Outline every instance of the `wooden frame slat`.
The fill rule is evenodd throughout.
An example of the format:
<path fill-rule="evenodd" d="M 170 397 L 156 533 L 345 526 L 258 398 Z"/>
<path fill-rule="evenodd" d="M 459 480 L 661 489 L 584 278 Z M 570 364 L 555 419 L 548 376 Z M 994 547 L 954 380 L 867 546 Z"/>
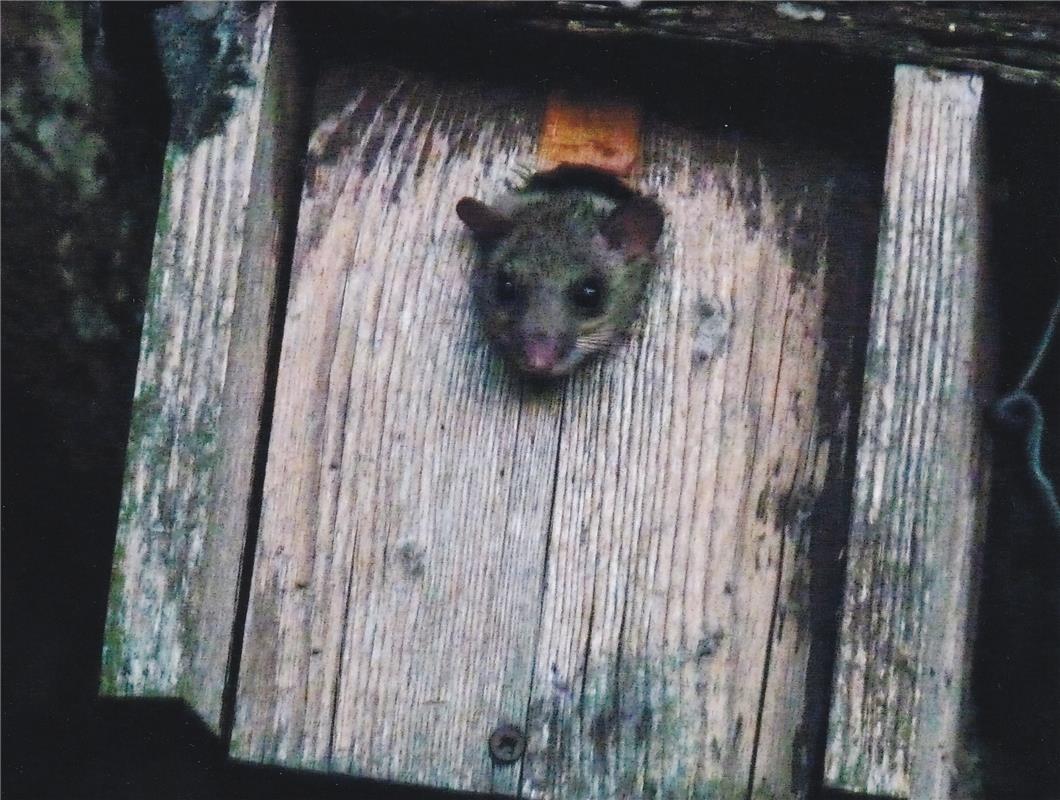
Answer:
<path fill-rule="evenodd" d="M 975 593 L 974 561 L 984 518 L 988 485 L 983 406 L 992 375 L 983 232 L 982 77 L 903 65 L 896 69 L 892 120 L 860 426 L 844 607 L 826 757 L 826 783 L 845 790 L 934 800 L 949 797 L 959 747 L 958 730 Z"/>
<path fill-rule="evenodd" d="M 189 144 L 175 136 L 167 153 L 143 331 L 106 627 L 100 692 L 112 696 L 163 696 L 184 698 L 214 732 L 220 732 L 245 541 L 248 533 L 254 466 L 266 390 L 266 370 L 285 224 L 297 188 L 294 146 L 299 129 L 299 94 L 291 90 L 297 72 L 284 43 L 289 34 L 274 3 L 252 8 L 231 3 L 219 11 L 218 23 L 237 33 L 244 50 L 245 80 L 230 88 L 233 106 L 219 133 Z"/>

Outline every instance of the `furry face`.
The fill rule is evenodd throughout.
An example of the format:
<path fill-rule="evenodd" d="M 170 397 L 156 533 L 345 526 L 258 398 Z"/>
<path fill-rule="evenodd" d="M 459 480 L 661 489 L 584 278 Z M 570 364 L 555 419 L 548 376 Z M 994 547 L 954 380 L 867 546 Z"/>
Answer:
<path fill-rule="evenodd" d="M 632 191 L 610 175 L 586 168 L 562 168 L 532 177 L 525 187 L 491 207 L 467 197 L 459 202 L 457 212 L 483 245 L 483 255 L 472 276 L 472 289 L 489 338 L 516 370 L 539 378 L 564 376 L 627 332 L 634 321 L 655 263 L 651 253 L 662 229 L 662 211 L 655 202 Z"/>

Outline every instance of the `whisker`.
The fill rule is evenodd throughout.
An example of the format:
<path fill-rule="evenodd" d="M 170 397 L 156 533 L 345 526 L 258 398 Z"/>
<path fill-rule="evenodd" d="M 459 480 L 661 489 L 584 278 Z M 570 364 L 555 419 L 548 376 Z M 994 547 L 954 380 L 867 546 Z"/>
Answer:
<path fill-rule="evenodd" d="M 596 351 L 605 348 L 610 345 L 613 340 L 614 332 L 611 328 L 597 331 L 581 336 L 576 339 L 576 344 L 579 349 Z"/>

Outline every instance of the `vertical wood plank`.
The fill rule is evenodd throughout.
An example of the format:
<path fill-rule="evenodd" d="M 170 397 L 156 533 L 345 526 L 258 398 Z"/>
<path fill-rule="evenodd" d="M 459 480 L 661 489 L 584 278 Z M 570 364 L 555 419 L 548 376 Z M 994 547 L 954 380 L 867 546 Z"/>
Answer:
<path fill-rule="evenodd" d="M 766 672 L 764 676 L 751 793 L 753 800 L 790 800 L 817 796 L 822 754 L 819 745 L 826 728 L 843 574 L 842 554 L 848 533 L 857 399 L 863 375 L 862 355 L 867 331 L 884 149 L 880 140 L 878 161 L 869 155 L 870 161 L 837 167 L 825 190 L 806 186 L 801 213 L 817 210 L 823 217 L 818 233 L 823 241 L 814 252 L 823 272 L 821 319 L 815 331 L 817 356 L 812 443 L 802 443 L 798 458 L 814 463 L 812 482 L 777 493 L 763 511 L 782 535 Z M 802 413 L 802 404 L 795 404 L 795 415 Z M 792 425 L 790 418 L 779 424 Z"/>
<path fill-rule="evenodd" d="M 236 757 L 465 790 L 515 793 L 518 767 L 494 767 L 487 752 L 488 735 L 501 723 L 524 724 L 559 431 L 560 398 L 521 387 L 494 360 L 471 317 L 467 277 L 473 245 L 454 214 L 457 200 L 465 194 L 495 195 L 520 167 L 533 163 L 541 101 L 514 103 L 511 94 L 364 68 L 353 75 L 337 69 L 320 87 L 321 109 L 311 138 L 280 369 L 261 530 L 247 625 L 232 750 Z"/>
<path fill-rule="evenodd" d="M 847 331 L 837 349 L 826 346 L 827 280 L 840 272 L 851 285 L 868 275 L 862 265 L 828 261 L 824 209 L 847 198 L 831 197 L 820 165 L 795 168 L 805 192 L 781 198 L 775 182 L 735 153 L 711 153 L 694 130 L 646 123 L 646 182 L 668 211 L 662 273 L 652 293 L 643 331 L 628 348 L 571 383 L 566 393 L 553 522 L 529 722 L 530 742 L 522 789 L 530 798 L 746 798 L 758 754 L 758 796 L 797 797 L 801 790 L 792 775 L 793 731 L 803 719 L 804 676 L 807 608 L 792 604 L 809 569 L 807 543 L 814 534 L 807 521 L 846 445 L 842 421 L 850 396 L 832 405 L 819 395 L 846 384 L 826 377 L 827 360 L 849 361 L 858 306 L 834 306 L 832 322 Z M 798 258 L 790 246 L 793 219 L 812 246 Z M 768 708 L 770 729 L 755 742 L 762 707 Z M 780 635 L 777 619 L 787 614 L 789 636 Z M 783 666 L 769 680 L 770 663 Z"/>
<path fill-rule="evenodd" d="M 107 695 L 156 695 L 183 697 L 215 732 L 220 729 L 251 491 L 253 466 L 265 389 L 266 357 L 282 247 L 281 234 L 291 200 L 298 104 L 284 26 L 278 22 L 274 3 L 252 9 L 231 4 L 219 12 L 244 44 L 247 81 L 230 89 L 235 105 L 218 134 L 191 144 L 172 142 L 167 157 L 145 315 L 103 653 L 101 692 Z"/>
<path fill-rule="evenodd" d="M 992 374 L 984 315 L 985 269 L 982 235 L 982 78 L 902 65 L 896 69 L 892 121 L 859 436 L 845 600 L 826 756 L 826 783 L 849 791 L 933 799 L 950 797 L 976 577 L 972 568 L 984 514 L 988 482 L 981 404 Z"/>

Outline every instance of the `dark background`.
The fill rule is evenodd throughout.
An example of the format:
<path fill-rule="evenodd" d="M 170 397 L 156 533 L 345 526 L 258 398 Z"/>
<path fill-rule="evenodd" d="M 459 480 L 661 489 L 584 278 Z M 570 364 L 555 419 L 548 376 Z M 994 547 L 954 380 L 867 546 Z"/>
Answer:
<path fill-rule="evenodd" d="M 80 53 L 54 45 L 71 22 L 32 3 L 3 8 L 2 336 L 3 791 L 11 798 L 449 797 L 453 795 L 225 762 L 224 749 L 180 703 L 164 701 L 101 701 L 96 698 L 103 623 L 161 167 L 171 113 L 149 20 L 157 4 L 75 6 L 82 32 Z M 972 748 L 988 797 L 1031 800 L 1060 797 L 1060 538 L 1048 530 L 1028 486 L 1019 449 L 998 438 L 973 683 Z M 999 391 L 1012 386 L 1029 360 L 1060 287 L 1060 103 L 1057 93 L 989 82 L 987 107 L 992 234 L 990 255 L 1001 334 Z M 807 114 L 865 115 L 866 140 L 877 141 L 888 107 L 878 102 L 881 76 L 889 81 L 889 66 L 848 64 L 831 72 L 815 59 L 785 55 L 780 62 L 742 62 L 726 71 L 709 93 L 718 106 L 749 108 L 743 122 L 778 140 L 795 138 Z M 1046 468 L 1057 475 L 1059 369 L 1055 345 L 1036 385 L 1047 412 Z M 35 134 L 33 118 L 60 118 L 60 128 L 94 142 L 89 178 L 51 151 L 69 144 Z M 328 10 L 303 11 L 299 32 L 310 58 L 345 47 Z M 369 31 L 377 47 L 393 47 L 417 31 L 380 25 Z M 77 58 L 84 83 L 59 86 L 70 58 Z M 770 103 L 747 102 L 747 88 L 770 83 Z M 479 69 L 483 49 L 461 48 L 465 69 Z M 432 21 L 417 52 L 438 57 Z M 471 38 L 491 37 L 487 20 L 479 20 Z M 9 99 L 17 89 L 31 99 L 19 110 Z M 842 109 L 821 98 L 854 96 Z M 850 90 L 861 80 L 871 88 L 859 99 Z M 589 65 L 606 72 L 612 53 Z"/>

